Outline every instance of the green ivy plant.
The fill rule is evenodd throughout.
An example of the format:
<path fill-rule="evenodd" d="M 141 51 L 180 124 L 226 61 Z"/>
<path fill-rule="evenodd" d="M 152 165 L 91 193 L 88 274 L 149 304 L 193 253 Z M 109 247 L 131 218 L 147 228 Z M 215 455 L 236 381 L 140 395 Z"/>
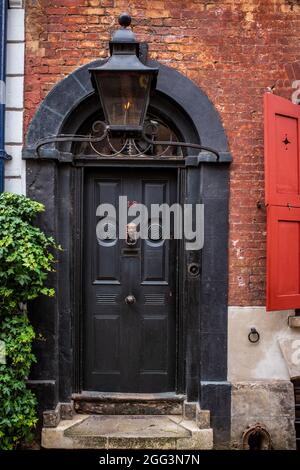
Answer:
<path fill-rule="evenodd" d="M 32 343 L 36 335 L 28 319 L 26 308 L 27 303 L 41 295 L 54 296 L 54 290 L 45 286 L 47 276 L 55 267 L 54 253 L 59 248 L 53 238 L 48 236 L 37 227 L 33 225 L 35 217 L 44 210 L 44 206 L 23 196 L 10 193 L 1 193 L 0 198 L 0 340 L 5 346 L 5 362 L 0 363 L 0 449 L 6 450 L 16 448 L 21 442 L 29 439 L 37 422 L 36 405 L 36 396 L 27 388 L 26 383 L 31 366 L 35 359 L 32 350 Z"/>

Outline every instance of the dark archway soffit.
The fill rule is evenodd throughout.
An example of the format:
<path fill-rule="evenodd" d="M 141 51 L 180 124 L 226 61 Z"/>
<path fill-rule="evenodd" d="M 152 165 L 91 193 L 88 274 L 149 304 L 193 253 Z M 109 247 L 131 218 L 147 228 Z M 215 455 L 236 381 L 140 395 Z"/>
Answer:
<path fill-rule="evenodd" d="M 148 61 L 148 64 L 159 68 L 157 91 L 165 95 L 176 103 L 190 118 L 198 135 L 202 146 L 216 149 L 219 155 L 219 162 L 231 162 L 231 156 L 229 152 L 227 140 L 219 115 L 208 97 L 190 80 L 175 70 L 156 61 Z M 79 105 L 94 93 L 90 79 L 88 69 L 102 64 L 104 60 L 98 60 L 77 69 L 53 88 L 40 105 L 30 124 L 27 135 L 27 139 L 23 154 L 23 159 L 37 159 L 36 150 L 36 145 L 39 140 L 56 136 L 61 133 L 65 123 L 76 110 Z M 45 159 L 54 159 L 64 162 L 72 162 L 74 156 L 70 153 L 60 152 L 52 143 L 43 154 Z M 216 156 L 210 153 L 202 152 L 198 155 L 186 157 L 186 165 L 195 166 L 202 162 L 216 163 Z"/>

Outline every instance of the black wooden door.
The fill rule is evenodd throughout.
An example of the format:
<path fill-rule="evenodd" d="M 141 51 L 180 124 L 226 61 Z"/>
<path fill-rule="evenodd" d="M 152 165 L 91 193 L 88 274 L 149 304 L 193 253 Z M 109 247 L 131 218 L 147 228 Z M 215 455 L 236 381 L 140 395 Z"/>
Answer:
<path fill-rule="evenodd" d="M 96 214 L 97 207 L 103 203 L 113 204 L 118 210 L 119 196 L 127 196 L 129 205 L 137 203 L 144 203 L 149 210 L 151 204 L 174 203 L 176 199 L 176 174 L 169 170 L 165 171 L 125 170 L 113 171 L 103 170 L 87 174 L 85 183 L 84 228 L 84 356 L 83 367 L 84 389 L 107 392 L 163 392 L 175 390 L 176 336 L 176 240 L 153 239 L 139 240 L 136 245 L 130 246 L 117 236 L 115 240 L 98 240 L 96 234 L 96 226 L 100 219 Z M 135 303 L 127 304 L 124 299 L 130 295 L 135 297 Z M 161 221 L 154 221 L 157 229 Z M 149 220 L 149 225 L 154 222 Z"/>

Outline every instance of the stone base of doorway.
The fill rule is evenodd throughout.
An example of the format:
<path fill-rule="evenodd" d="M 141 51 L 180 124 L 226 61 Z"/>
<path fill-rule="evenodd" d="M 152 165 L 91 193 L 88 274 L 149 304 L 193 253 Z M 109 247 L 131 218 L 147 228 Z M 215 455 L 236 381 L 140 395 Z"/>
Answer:
<path fill-rule="evenodd" d="M 141 415 L 76 415 L 70 420 L 62 420 L 56 428 L 42 428 L 42 447 L 49 449 L 183 449 L 208 450 L 213 448 L 213 430 L 209 428 L 200 429 L 195 421 L 180 416 L 172 415 L 149 416 Z"/>

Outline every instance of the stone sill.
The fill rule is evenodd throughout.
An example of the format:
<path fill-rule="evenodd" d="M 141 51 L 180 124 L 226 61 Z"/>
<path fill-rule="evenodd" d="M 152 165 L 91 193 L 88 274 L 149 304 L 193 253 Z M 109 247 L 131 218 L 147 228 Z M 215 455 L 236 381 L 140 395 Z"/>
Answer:
<path fill-rule="evenodd" d="M 288 326 L 291 328 L 300 328 L 300 316 L 289 316 L 288 319 Z"/>

